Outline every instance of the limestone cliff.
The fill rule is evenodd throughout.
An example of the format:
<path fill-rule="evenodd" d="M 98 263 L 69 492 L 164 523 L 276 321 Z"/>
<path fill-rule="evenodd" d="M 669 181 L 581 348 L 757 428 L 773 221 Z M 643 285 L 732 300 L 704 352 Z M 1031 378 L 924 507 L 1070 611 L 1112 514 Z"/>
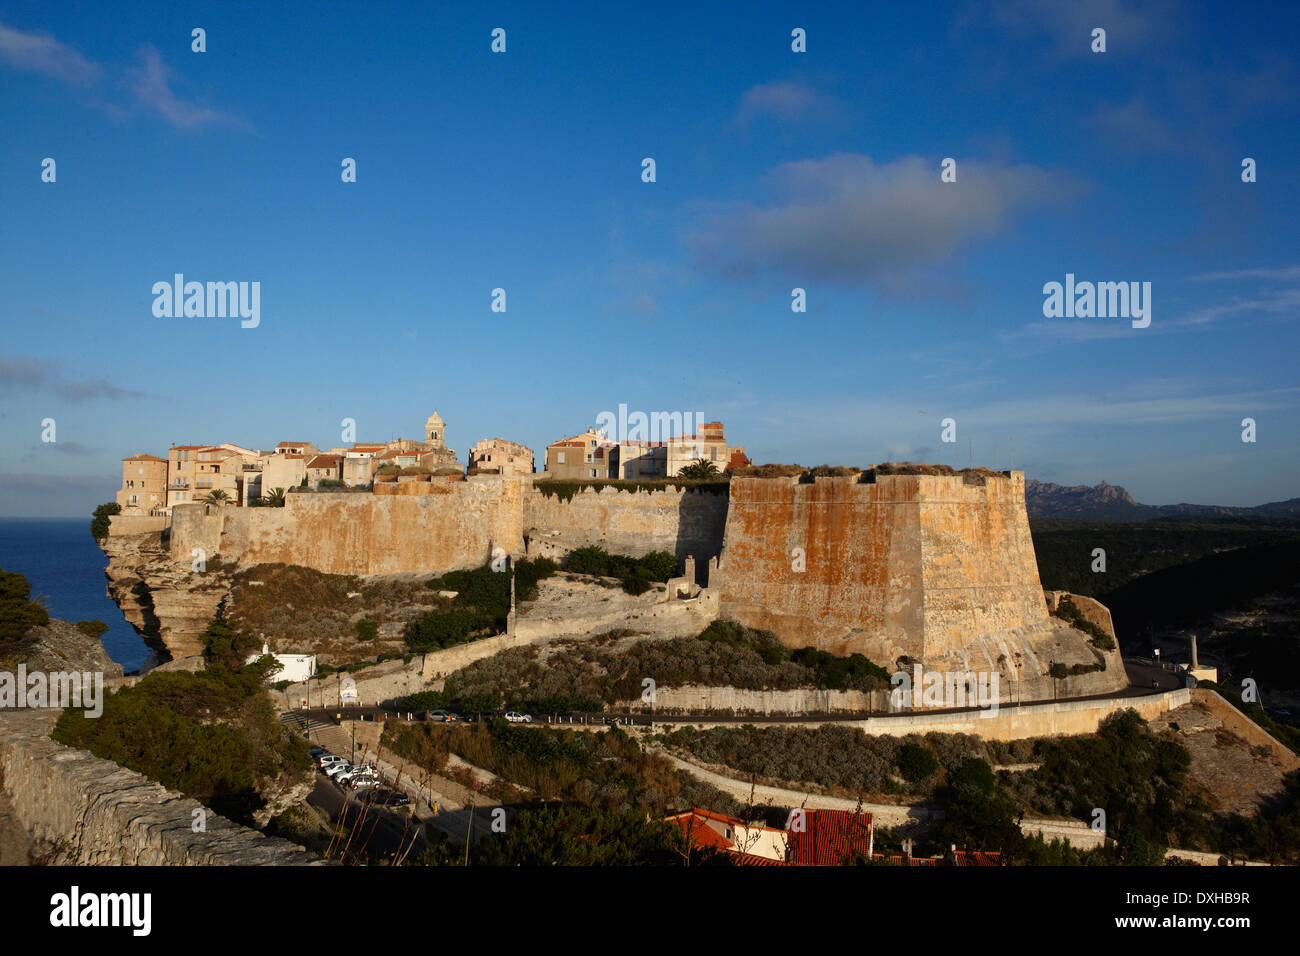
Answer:
<path fill-rule="evenodd" d="M 209 559 L 203 572 L 195 572 L 192 558 L 174 559 L 165 541 L 166 531 L 133 532 L 132 525 L 123 525 L 123 533 L 115 530 L 100 544 L 108 557 L 106 572 L 108 594 L 117 604 L 126 618 L 156 651 L 173 658 L 197 655 L 203 650 L 200 636 L 229 593 L 230 575 L 217 559 Z"/>

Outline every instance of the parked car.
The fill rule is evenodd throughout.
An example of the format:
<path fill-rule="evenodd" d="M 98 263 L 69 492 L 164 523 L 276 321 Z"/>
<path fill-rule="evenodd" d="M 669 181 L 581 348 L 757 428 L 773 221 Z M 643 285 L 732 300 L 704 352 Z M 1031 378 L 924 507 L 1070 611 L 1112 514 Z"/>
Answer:
<path fill-rule="evenodd" d="M 455 714 L 443 709 L 440 709 L 427 712 L 427 719 L 431 721 L 440 722 L 452 722 L 459 719 Z"/>
<path fill-rule="evenodd" d="M 377 788 L 381 786 L 382 782 L 377 776 L 363 775 L 354 775 L 347 780 L 342 784 L 352 790 L 361 791 Z"/>
<path fill-rule="evenodd" d="M 331 754 L 326 754 L 318 759 L 318 764 L 323 772 L 332 766 L 348 762 L 343 757 Z"/>
<path fill-rule="evenodd" d="M 348 785 L 354 785 L 358 782 L 364 780 L 373 780 L 377 781 L 381 778 L 373 768 L 357 767 L 346 771 L 335 777 L 335 781 L 341 784 Z"/>
<path fill-rule="evenodd" d="M 408 806 L 412 800 L 405 794 L 386 789 L 379 789 L 374 792 L 373 799 L 376 804 L 384 806 Z"/>
<path fill-rule="evenodd" d="M 350 775 L 365 774 L 372 774 L 376 772 L 372 766 L 368 765 L 353 765 L 348 767 L 344 772 Z"/>
<path fill-rule="evenodd" d="M 324 748 L 317 746 L 313 746 L 309 748 L 309 755 L 314 758 L 319 758 L 324 755 L 328 754 L 328 751 Z"/>
<path fill-rule="evenodd" d="M 506 720 L 513 723 L 524 723 L 531 722 L 532 718 L 531 715 L 523 714 L 513 711 L 509 711 L 505 715 Z"/>
<path fill-rule="evenodd" d="M 339 763 L 335 763 L 323 768 L 323 772 L 332 779 L 336 779 L 340 775 L 352 769 L 352 765 L 346 761 Z"/>

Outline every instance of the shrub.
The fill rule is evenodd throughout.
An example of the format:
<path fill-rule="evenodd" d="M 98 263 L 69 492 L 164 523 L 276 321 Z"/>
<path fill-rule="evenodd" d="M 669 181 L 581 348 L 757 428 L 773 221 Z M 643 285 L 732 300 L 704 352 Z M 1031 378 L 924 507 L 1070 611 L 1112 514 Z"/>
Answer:
<path fill-rule="evenodd" d="M 378 629 L 378 624 L 366 618 L 356 621 L 355 628 L 357 635 L 359 641 L 373 641 L 377 635 Z"/>
<path fill-rule="evenodd" d="M 896 764 L 900 773 L 909 783 L 917 784 L 931 777 L 939 769 L 939 763 L 931 751 L 924 747 L 914 743 L 906 743 L 899 749 L 896 759 Z"/>
<path fill-rule="evenodd" d="M 404 633 L 404 640 L 410 649 L 417 652 L 427 652 L 445 648 L 469 641 L 475 633 L 490 628 L 495 621 L 492 616 L 473 609 L 454 609 L 445 613 L 431 612 L 424 615 L 408 624 Z"/>
<path fill-rule="evenodd" d="M 201 636 L 204 647 L 202 655 L 209 664 L 220 664 L 232 670 L 237 670 L 242 667 L 249 656 L 260 650 L 260 644 L 254 635 L 246 631 L 237 631 L 232 622 L 221 618 L 213 618 Z"/>
<path fill-rule="evenodd" d="M 109 516 L 121 514 L 121 506 L 115 502 L 98 505 L 94 510 L 90 528 L 92 536 L 97 542 L 101 542 L 108 537 L 110 526 Z"/>
<path fill-rule="evenodd" d="M 29 645 L 28 633 L 32 628 L 49 624 L 48 610 L 38 601 L 30 601 L 30 585 L 22 573 L 0 571 L 0 656 L 23 652 Z"/>
<path fill-rule="evenodd" d="M 649 589 L 653 583 L 664 583 L 677 573 L 678 563 L 676 556 L 666 551 L 651 552 L 639 558 L 611 554 L 601 546 L 586 546 L 570 553 L 566 559 L 565 570 L 573 573 L 618 578 L 628 593 L 640 594 Z"/>
<path fill-rule="evenodd" d="M 135 685 L 105 697 L 103 712 L 96 720 L 73 708 L 63 712 L 51 735 L 63 744 L 86 749 L 208 804 L 215 810 L 245 824 L 252 824 L 252 813 L 264 804 L 258 788 L 284 774 L 305 776 L 310 764 L 305 742 L 285 731 L 269 699 L 261 691 L 266 668 L 251 665 L 236 672 L 216 663 L 200 673 L 154 672 Z"/>
<path fill-rule="evenodd" d="M 109 625 L 99 620 L 84 620 L 76 623 L 76 628 L 82 633 L 93 640 L 97 640 L 100 636 L 109 630 Z"/>

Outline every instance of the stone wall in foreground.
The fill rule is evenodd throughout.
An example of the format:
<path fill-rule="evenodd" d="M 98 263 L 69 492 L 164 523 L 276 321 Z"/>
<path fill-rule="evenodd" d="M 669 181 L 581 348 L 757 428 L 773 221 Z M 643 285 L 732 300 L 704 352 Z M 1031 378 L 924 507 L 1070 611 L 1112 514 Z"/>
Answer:
<path fill-rule="evenodd" d="M 47 710 L 0 711 L 0 779 L 12 813 L 30 837 L 34 854 L 49 863 L 72 865 L 320 865 L 322 860 L 296 845 L 242 826 L 206 810 L 206 832 L 193 832 L 194 811 L 203 805 L 114 763 L 54 742 L 48 735 L 60 712 Z"/>

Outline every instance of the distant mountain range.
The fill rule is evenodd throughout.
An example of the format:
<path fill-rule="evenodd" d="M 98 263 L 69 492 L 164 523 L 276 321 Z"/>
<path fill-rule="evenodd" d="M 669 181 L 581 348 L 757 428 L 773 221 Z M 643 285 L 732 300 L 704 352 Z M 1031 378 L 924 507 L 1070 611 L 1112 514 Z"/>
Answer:
<path fill-rule="evenodd" d="M 1189 504 L 1155 506 L 1138 503 L 1124 488 L 1103 482 L 1095 486 L 1066 486 L 1026 479 L 1026 502 L 1029 517 L 1064 518 L 1116 521 L 1142 521 L 1154 518 L 1178 515 L 1195 515 L 1209 517 L 1245 516 L 1268 517 L 1300 517 L 1300 498 L 1249 507 L 1235 507 Z"/>

